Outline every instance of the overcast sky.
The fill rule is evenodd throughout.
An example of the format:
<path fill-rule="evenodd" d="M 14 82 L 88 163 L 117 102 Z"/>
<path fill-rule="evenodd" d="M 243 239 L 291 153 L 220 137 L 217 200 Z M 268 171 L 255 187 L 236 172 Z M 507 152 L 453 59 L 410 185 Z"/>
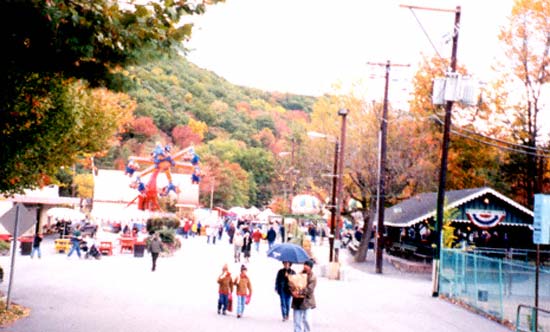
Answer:
<path fill-rule="evenodd" d="M 224 3 L 210 7 L 205 15 L 196 19 L 194 32 L 189 46 L 192 50 L 188 57 L 195 64 L 213 71 L 232 83 L 266 90 L 315 95 L 334 92 L 334 84 L 342 85 L 347 92 L 353 84 L 364 90 L 363 84 L 369 85 L 369 77 L 381 71 L 367 65 L 368 61 L 412 64 L 409 72 L 397 71 L 392 77 L 410 77 L 423 54 L 433 56 L 436 52 L 411 11 L 398 5 L 402 4 L 454 9 L 460 4 L 462 11 L 459 39 L 458 62 L 479 78 L 486 79 L 495 56 L 499 54 L 498 30 L 506 21 L 512 6 L 512 0 L 441 0 L 435 1 L 357 0 L 228 0 Z M 415 10 L 416 16 L 428 34 L 442 57 L 450 58 L 450 38 L 454 21 L 454 12 Z"/>

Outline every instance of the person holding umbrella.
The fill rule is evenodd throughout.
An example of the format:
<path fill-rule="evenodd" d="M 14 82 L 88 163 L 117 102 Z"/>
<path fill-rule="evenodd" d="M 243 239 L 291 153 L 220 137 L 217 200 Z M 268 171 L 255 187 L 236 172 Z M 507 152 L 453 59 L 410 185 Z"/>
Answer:
<path fill-rule="evenodd" d="M 314 263 L 312 260 L 307 260 L 304 264 L 303 271 L 301 272 L 307 274 L 307 282 L 306 287 L 300 290 L 294 289 L 292 291 L 292 307 L 294 310 L 294 332 L 300 332 L 304 331 L 307 332 L 311 331 L 311 309 L 316 308 L 316 303 L 314 293 L 317 281 L 317 279 L 312 270 Z"/>
<path fill-rule="evenodd" d="M 277 274 L 275 284 L 275 290 L 278 294 L 280 298 L 281 311 L 282 315 L 282 320 L 284 321 L 288 320 L 290 309 L 291 298 L 292 296 L 288 278 L 289 275 L 294 275 L 295 271 L 291 267 L 292 263 L 288 261 L 283 261 L 283 268 L 280 269 Z"/>

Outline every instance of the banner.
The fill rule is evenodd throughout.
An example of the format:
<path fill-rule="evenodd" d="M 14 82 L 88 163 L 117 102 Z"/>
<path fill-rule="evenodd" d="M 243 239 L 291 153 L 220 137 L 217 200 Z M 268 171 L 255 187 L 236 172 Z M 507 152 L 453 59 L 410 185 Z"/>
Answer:
<path fill-rule="evenodd" d="M 468 219 L 477 226 L 484 229 L 495 227 L 497 225 L 503 220 L 505 219 L 506 215 L 506 211 L 488 210 L 481 210 L 467 209 L 466 212 Z"/>

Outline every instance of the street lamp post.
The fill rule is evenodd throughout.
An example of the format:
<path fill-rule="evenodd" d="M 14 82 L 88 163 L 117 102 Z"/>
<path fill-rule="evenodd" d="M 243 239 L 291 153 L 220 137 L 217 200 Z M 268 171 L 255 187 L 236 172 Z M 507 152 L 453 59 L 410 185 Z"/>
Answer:
<path fill-rule="evenodd" d="M 334 247 L 336 224 L 336 215 L 337 207 L 336 203 L 337 187 L 338 160 L 339 150 L 339 143 L 336 139 L 335 144 L 334 161 L 333 165 L 332 180 L 331 206 L 331 219 L 329 239 L 329 262 L 334 262 Z"/>
<path fill-rule="evenodd" d="M 340 109 L 337 114 L 342 117 L 340 138 L 339 159 L 339 163 L 337 171 L 337 201 L 335 207 L 336 211 L 334 219 L 336 219 L 332 225 L 335 229 L 334 234 L 335 238 L 334 240 L 336 244 L 334 250 L 334 261 L 338 263 L 338 258 L 340 243 L 340 233 L 339 224 L 341 215 L 342 201 L 342 195 L 344 162 L 344 158 L 346 131 L 346 118 L 349 113 L 349 109 Z"/>
<path fill-rule="evenodd" d="M 349 109 L 340 109 L 337 114 L 342 117 L 340 141 L 336 138 L 328 135 L 314 132 L 308 132 L 308 136 L 312 138 L 328 138 L 333 140 L 335 144 L 334 159 L 332 177 L 331 213 L 331 218 L 329 240 L 329 262 L 338 262 L 339 245 L 340 237 L 339 221 L 341 214 L 342 190 L 343 182 L 342 182 L 344 163 L 344 151 L 346 131 L 346 118 L 349 113 Z"/>

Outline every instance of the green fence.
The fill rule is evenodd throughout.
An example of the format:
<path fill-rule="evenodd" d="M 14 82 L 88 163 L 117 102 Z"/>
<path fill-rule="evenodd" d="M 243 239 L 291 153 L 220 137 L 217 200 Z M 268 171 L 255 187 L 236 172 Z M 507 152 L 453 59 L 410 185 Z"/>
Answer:
<path fill-rule="evenodd" d="M 533 305 L 535 300 L 535 289 L 536 267 L 532 262 L 487 257 L 483 255 L 451 249 L 445 249 L 441 251 L 440 274 L 440 294 L 459 301 L 498 319 L 516 324 L 518 305 Z M 539 308 L 550 309 L 550 267 L 541 267 L 539 273 Z M 539 331 L 550 332 L 550 316 L 539 317 Z"/>

